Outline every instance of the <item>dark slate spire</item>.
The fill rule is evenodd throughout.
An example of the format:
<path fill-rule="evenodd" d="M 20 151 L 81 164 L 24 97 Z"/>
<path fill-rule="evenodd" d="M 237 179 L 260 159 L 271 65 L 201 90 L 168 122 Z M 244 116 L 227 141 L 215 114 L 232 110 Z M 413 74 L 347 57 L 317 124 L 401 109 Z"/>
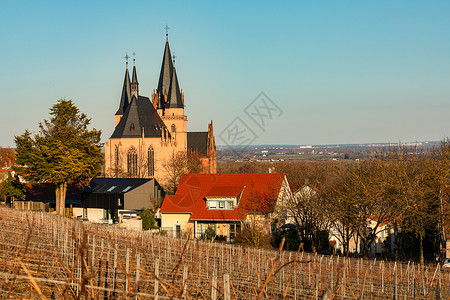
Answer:
<path fill-rule="evenodd" d="M 139 94 L 138 90 L 139 84 L 137 79 L 137 75 L 135 63 L 135 59 L 133 59 L 133 70 L 131 86 L 131 97 L 134 98 L 132 97 L 138 98 Z"/>
<path fill-rule="evenodd" d="M 160 74 L 157 91 L 159 97 L 158 108 L 163 108 L 165 103 L 164 94 L 169 94 L 170 86 L 173 70 L 173 66 L 171 54 L 168 41 L 166 39 L 165 47 L 162 64 Z"/>
<path fill-rule="evenodd" d="M 166 108 L 184 108 L 183 104 L 179 86 L 176 72 L 175 67 L 173 67 L 172 78 L 171 82 L 167 101 Z"/>
<path fill-rule="evenodd" d="M 131 90 L 129 74 L 128 69 L 128 61 L 126 64 L 126 70 L 123 87 L 121 96 L 120 105 L 117 112 L 116 111 L 116 115 L 123 115 L 128 106 L 131 101 Z"/>
<path fill-rule="evenodd" d="M 138 85 L 137 75 L 135 63 L 135 59 L 133 59 L 133 70 L 132 79 L 132 83 L 137 83 Z"/>

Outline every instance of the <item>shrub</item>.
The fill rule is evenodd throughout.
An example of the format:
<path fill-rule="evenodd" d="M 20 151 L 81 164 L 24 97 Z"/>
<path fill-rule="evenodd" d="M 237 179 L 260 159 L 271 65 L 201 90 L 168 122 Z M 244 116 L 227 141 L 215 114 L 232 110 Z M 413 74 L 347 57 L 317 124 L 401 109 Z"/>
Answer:
<path fill-rule="evenodd" d="M 140 216 L 142 220 L 142 225 L 144 230 L 153 229 L 158 227 L 155 220 L 153 211 L 149 209 L 145 209 L 140 215 Z"/>
<path fill-rule="evenodd" d="M 205 236 L 207 240 L 211 240 L 215 238 L 216 234 L 216 232 L 214 226 L 208 226 L 208 227 L 205 231 Z"/>
<path fill-rule="evenodd" d="M 237 234 L 235 239 L 235 243 L 254 247 L 265 248 L 271 248 L 270 240 L 270 236 L 266 235 L 261 229 L 256 226 L 252 226 L 246 223 L 242 228 L 241 233 Z"/>
<path fill-rule="evenodd" d="M 287 250 L 297 250 L 300 244 L 300 240 L 299 238 L 298 231 L 295 225 L 289 224 L 288 224 L 281 227 L 274 232 L 272 238 L 272 245 L 277 248 L 278 248 L 284 236 L 285 240 L 284 249 Z"/>

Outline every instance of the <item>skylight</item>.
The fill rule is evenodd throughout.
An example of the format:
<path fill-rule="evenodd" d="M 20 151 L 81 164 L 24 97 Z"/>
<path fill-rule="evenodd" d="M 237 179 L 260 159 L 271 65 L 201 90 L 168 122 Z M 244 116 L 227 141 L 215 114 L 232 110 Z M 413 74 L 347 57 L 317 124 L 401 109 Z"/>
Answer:
<path fill-rule="evenodd" d="M 134 186 L 127 186 L 126 188 L 122 190 L 122 192 L 126 192 L 132 188 Z"/>
<path fill-rule="evenodd" d="M 109 192 L 113 191 L 116 187 L 117 186 L 112 186 L 106 191 Z"/>

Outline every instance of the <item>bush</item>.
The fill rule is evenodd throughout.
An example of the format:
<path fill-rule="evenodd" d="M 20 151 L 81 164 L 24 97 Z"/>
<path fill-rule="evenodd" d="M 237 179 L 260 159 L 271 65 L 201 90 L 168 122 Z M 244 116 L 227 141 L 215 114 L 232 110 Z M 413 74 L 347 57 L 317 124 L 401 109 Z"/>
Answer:
<path fill-rule="evenodd" d="M 266 235 L 263 231 L 255 226 L 251 226 L 246 223 L 239 234 L 237 234 L 234 243 L 239 244 L 261 248 L 271 248 L 270 240 L 270 236 Z"/>
<path fill-rule="evenodd" d="M 278 248 L 284 236 L 285 240 L 284 249 L 287 250 L 297 250 L 300 244 L 300 241 L 298 232 L 296 226 L 291 224 L 286 224 L 288 225 L 284 225 L 278 229 L 273 233 L 272 240 L 272 246 Z"/>
<path fill-rule="evenodd" d="M 205 231 L 205 236 L 207 240 L 211 240 L 215 238 L 216 234 L 216 232 L 214 226 L 208 226 L 208 227 Z"/>
<path fill-rule="evenodd" d="M 158 228 L 158 227 L 155 220 L 153 211 L 149 209 L 145 209 L 140 215 L 140 216 L 142 220 L 142 225 L 144 230 L 153 229 Z"/>

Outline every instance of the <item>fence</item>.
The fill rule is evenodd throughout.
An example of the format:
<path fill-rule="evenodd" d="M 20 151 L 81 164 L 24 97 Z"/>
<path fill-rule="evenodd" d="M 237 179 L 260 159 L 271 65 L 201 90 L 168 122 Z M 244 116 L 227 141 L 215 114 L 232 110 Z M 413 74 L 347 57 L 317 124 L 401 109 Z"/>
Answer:
<path fill-rule="evenodd" d="M 439 266 L 421 266 L 411 262 L 401 263 L 317 255 L 300 252 L 277 251 L 247 248 L 231 245 L 183 239 L 175 239 L 153 233 L 129 231 L 109 225 L 93 224 L 46 214 L 0 208 L 0 293 L 6 297 L 19 298 L 47 297 L 60 298 L 83 298 L 104 299 L 133 297 L 137 299 L 151 298 L 160 299 L 344 299 L 450 299 L 450 272 L 440 270 Z"/>
<path fill-rule="evenodd" d="M 15 201 L 14 200 L 13 205 L 15 209 L 28 210 L 45 210 L 46 208 L 45 204 L 43 202 L 27 201 Z"/>

